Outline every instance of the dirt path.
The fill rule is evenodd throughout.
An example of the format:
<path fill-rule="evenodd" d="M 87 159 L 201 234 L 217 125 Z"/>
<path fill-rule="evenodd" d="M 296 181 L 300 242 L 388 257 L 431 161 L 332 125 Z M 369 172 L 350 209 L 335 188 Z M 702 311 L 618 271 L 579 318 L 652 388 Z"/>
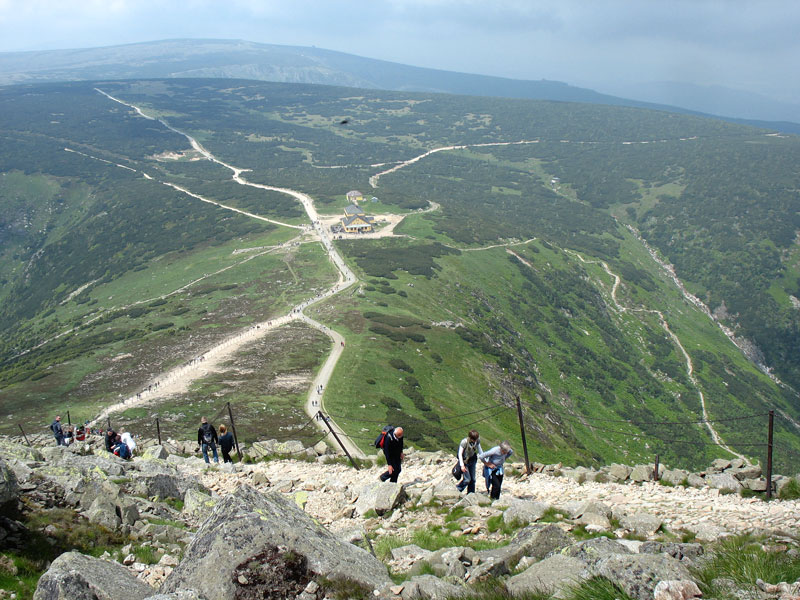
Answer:
<path fill-rule="evenodd" d="M 302 230 L 320 241 L 339 275 L 337 283 L 326 291 L 295 306 L 287 315 L 256 324 L 214 346 L 186 363 L 159 375 L 141 391 L 103 410 L 91 423 L 96 424 L 107 418 L 110 414 L 136 406 L 150 403 L 170 395 L 186 392 L 193 381 L 219 369 L 222 363 L 244 346 L 266 335 L 273 330 L 295 320 L 300 320 L 325 333 L 333 340 L 333 349 L 314 381 L 305 404 L 305 410 L 311 417 L 318 411 L 316 394 L 322 407 L 322 393 L 316 393 L 317 388 L 326 389 L 344 346 L 344 338 L 326 326 L 303 314 L 304 309 L 342 291 L 355 283 L 357 279 L 334 247 L 326 230 L 321 224 L 311 196 L 295 190 L 248 182 L 241 174 L 247 171 L 226 163 L 216 157 L 191 136 L 171 126 L 164 119 L 157 119 L 146 114 L 138 107 L 114 97 L 99 89 L 94 89 L 111 100 L 135 110 L 138 115 L 149 120 L 157 121 L 170 130 L 183 136 L 188 140 L 193 149 L 209 160 L 230 170 L 234 181 L 241 185 L 288 194 L 298 200 L 303 205 L 312 226 L 297 226 L 269 219 L 210 200 L 177 185 L 165 182 L 161 183 L 197 199 L 252 218 Z M 340 437 L 350 453 L 363 458 L 363 452 L 343 433 Z"/>
<path fill-rule="evenodd" d="M 705 402 L 705 397 L 695 376 L 692 359 L 678 337 L 670 328 L 662 312 L 654 309 L 630 308 L 620 304 L 616 296 L 621 280 L 617 273 L 612 272 L 605 261 L 588 261 L 580 254 L 571 250 L 564 250 L 586 264 L 599 264 L 614 281 L 611 292 L 611 299 L 616 309 L 620 312 L 639 312 L 657 315 L 662 327 L 684 357 L 687 375 L 698 394 L 702 411 L 702 418 L 714 443 L 733 455 L 750 463 L 749 459 L 726 445 L 710 421 Z"/>

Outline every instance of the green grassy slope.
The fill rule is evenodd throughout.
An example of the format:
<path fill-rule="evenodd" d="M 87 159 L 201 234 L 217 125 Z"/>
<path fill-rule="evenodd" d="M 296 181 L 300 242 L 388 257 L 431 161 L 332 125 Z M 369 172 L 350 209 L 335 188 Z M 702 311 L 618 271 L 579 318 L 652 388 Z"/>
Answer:
<path fill-rule="evenodd" d="M 778 387 L 749 361 L 710 318 L 688 302 L 624 224 L 633 224 L 676 265 L 679 277 L 728 324 L 790 384 L 794 373 L 796 255 L 792 222 L 798 187 L 789 165 L 800 150 L 798 140 L 716 121 L 634 109 L 232 81 L 185 80 L 101 84 L 104 90 L 193 135 L 219 158 L 244 170 L 248 180 L 311 193 L 322 213 L 336 213 L 348 189 L 379 196 L 377 207 L 410 214 L 392 240 L 336 242 L 363 281 L 310 312 L 345 335 L 348 344 L 326 396 L 326 407 L 358 442 L 367 446 L 382 422 L 406 423 L 410 439 L 422 447 L 450 447 L 475 423 L 489 442 L 507 438 L 520 445 L 513 398 L 520 394 L 534 457 L 582 463 L 649 460 L 657 453 L 672 464 L 699 466 L 728 452 L 714 445 L 701 421 L 700 392 L 727 445 L 749 456 L 762 459 L 768 408 L 800 418 L 796 393 Z M 3 279 L 0 406 L 7 415 L 25 414 L 26 406 L 55 408 L 65 399 L 88 412 L 244 325 L 279 313 L 334 281 L 335 274 L 317 245 L 234 254 L 234 250 L 265 248 L 291 239 L 296 232 L 204 204 L 161 183 L 174 183 L 223 203 L 294 225 L 304 221 L 300 206 L 283 194 L 257 192 L 230 182 L 230 170 L 198 157 L 183 136 L 104 97 L 86 83 L 0 89 L 2 222 Z M 800 448 L 795 429 L 778 418 L 778 465 L 790 466 Z M 196 384 L 192 403 L 236 393 L 211 377 Z M 381 178 L 374 190 L 368 179 L 402 160 L 448 145 L 466 146 L 436 153 Z M 312 372 L 320 362 L 298 355 L 289 360 Z M 302 393 L 277 404 L 295 413 Z M 299 334 L 312 357 L 321 343 Z M 431 201 L 441 209 L 417 215 Z M 614 296 L 612 272 L 622 278 Z M 143 414 L 127 415 L 144 428 Z M 695 369 L 687 374 L 687 354 Z"/>

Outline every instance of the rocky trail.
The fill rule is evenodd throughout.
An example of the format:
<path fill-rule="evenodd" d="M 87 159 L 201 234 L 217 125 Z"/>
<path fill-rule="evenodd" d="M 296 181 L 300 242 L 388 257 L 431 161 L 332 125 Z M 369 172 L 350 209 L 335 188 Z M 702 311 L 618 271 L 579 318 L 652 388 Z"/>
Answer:
<path fill-rule="evenodd" d="M 567 469 L 557 465 L 536 465 L 538 472 L 526 476 L 518 463 L 507 470 L 500 499 L 493 501 L 484 493 L 480 476 L 477 494 L 459 493 L 449 472 L 454 457 L 440 452 L 421 452 L 409 447 L 398 484 L 378 482 L 382 468 L 371 459 L 358 471 L 333 458 L 324 444 L 294 452 L 306 460 L 275 459 L 247 464 L 206 465 L 189 442 L 139 440 L 139 456 L 127 462 L 107 453 L 99 436 L 68 447 L 55 447 L 47 436 L 37 436 L 30 448 L 22 440 L 0 437 L 0 505 L 17 504 L 21 521 L 0 518 L 0 537 L 10 549 L 25 546 L 26 528 L 48 520 L 42 518 L 49 510 L 73 511 L 92 526 L 115 531 L 125 538 L 98 559 L 71 551 L 60 555 L 42 575 L 34 599 L 79 598 L 78 591 L 87 587 L 104 600 L 221 600 L 229 598 L 291 598 L 321 600 L 339 597 L 325 583 L 333 578 L 359 583 L 346 598 L 444 599 L 480 595 L 480 581 L 513 597 L 544 591 L 557 597 L 597 576 L 609 581 L 635 600 L 682 600 L 699 597 L 697 569 L 713 556 L 716 541 L 742 533 L 756 536 L 770 553 L 800 555 L 794 536 L 800 523 L 798 500 L 766 502 L 729 492 L 759 486 L 761 471 L 740 460 L 718 460 L 703 473 L 688 473 L 659 467 L 666 486 L 654 481 L 653 465 L 613 465 L 599 469 Z M 736 584 L 737 598 L 795 600 L 777 580 L 759 584 L 754 579 Z M 298 579 L 286 568 L 267 575 L 263 570 L 297 554 L 305 558 L 309 575 Z M 245 450 L 250 458 L 289 451 L 297 442 L 264 442 Z M 778 476 L 779 488 L 799 479 Z M 697 590 L 691 594 L 666 594 L 670 589 Z M 29 523 L 25 513 L 41 515 Z M 57 528 L 43 533 L 58 537 Z"/>

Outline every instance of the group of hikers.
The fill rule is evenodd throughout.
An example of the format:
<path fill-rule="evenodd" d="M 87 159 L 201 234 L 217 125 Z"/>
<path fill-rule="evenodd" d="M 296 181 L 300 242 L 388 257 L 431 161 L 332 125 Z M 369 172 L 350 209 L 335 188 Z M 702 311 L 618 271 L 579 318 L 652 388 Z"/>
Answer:
<path fill-rule="evenodd" d="M 225 463 L 233 463 L 230 453 L 234 445 L 234 437 L 224 424 L 219 425 L 219 437 L 215 428 L 208 421 L 206 417 L 202 417 L 197 436 L 197 442 L 206 463 L 210 463 L 209 451 L 211 451 L 215 464 L 219 462 L 217 450 L 218 443 Z M 123 429 L 118 432 L 109 427 L 105 432 L 101 431 L 96 432 L 104 437 L 105 448 L 108 452 L 125 459 L 131 458 L 136 448 L 136 443 L 133 436 Z M 95 433 L 88 425 L 76 428 L 71 425 L 62 426 L 61 417 L 57 415 L 50 427 L 58 446 L 68 446 L 73 440 L 82 441 L 86 439 L 87 432 Z"/>
<path fill-rule="evenodd" d="M 479 431 L 472 429 L 460 443 L 457 452 L 458 462 L 453 469 L 453 474 L 459 481 L 456 486 L 461 493 L 466 489 L 467 494 L 475 492 L 477 463 L 480 459 L 483 466 L 483 475 L 487 492 L 492 499 L 499 499 L 504 475 L 504 463 L 514 453 L 508 441 L 504 441 L 484 452 L 481 447 Z M 381 481 L 396 482 L 402 469 L 404 427 L 388 427 L 384 429 L 375 441 L 375 447 L 382 449 L 387 463 L 387 470 L 379 476 Z"/>

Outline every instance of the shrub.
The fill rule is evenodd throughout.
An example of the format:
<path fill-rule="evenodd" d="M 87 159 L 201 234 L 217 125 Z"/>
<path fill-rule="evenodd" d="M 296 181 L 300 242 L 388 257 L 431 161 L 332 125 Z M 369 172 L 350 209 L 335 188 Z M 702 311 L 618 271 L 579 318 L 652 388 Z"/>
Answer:
<path fill-rule="evenodd" d="M 415 370 L 402 359 L 398 358 L 391 358 L 389 364 L 395 369 L 409 373 L 413 373 Z"/>
<path fill-rule="evenodd" d="M 796 479 L 792 479 L 782 487 L 779 494 L 779 498 L 783 500 L 792 500 L 800 498 L 800 482 Z"/>

